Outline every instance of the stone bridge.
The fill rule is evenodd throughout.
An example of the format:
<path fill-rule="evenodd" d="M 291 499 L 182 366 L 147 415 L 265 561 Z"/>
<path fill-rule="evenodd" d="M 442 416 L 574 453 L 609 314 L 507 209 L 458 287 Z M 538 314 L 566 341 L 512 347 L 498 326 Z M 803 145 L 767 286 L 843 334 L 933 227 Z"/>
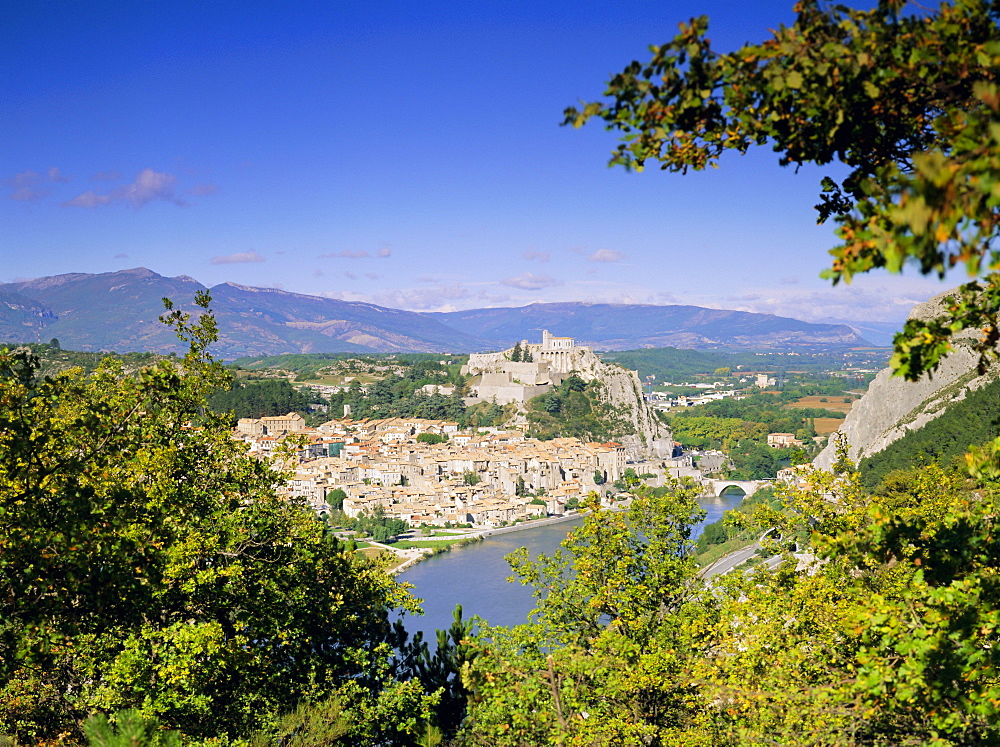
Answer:
<path fill-rule="evenodd" d="M 769 484 L 774 481 L 766 480 L 756 480 L 746 481 L 717 479 L 704 481 L 706 493 L 717 497 L 721 495 L 724 490 L 729 487 L 735 487 L 741 489 L 744 493 L 746 497 L 753 495 L 760 486 Z"/>

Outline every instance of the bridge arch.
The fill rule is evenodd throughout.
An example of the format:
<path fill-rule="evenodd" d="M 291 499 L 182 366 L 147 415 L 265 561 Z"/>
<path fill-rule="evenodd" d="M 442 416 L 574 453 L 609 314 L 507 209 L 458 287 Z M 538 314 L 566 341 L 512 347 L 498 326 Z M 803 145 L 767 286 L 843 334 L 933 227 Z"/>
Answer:
<path fill-rule="evenodd" d="M 738 488 L 744 493 L 744 497 L 752 496 L 762 484 L 767 484 L 767 481 L 759 480 L 746 481 L 736 480 L 712 480 L 710 487 L 713 495 L 719 497 L 728 488 Z"/>

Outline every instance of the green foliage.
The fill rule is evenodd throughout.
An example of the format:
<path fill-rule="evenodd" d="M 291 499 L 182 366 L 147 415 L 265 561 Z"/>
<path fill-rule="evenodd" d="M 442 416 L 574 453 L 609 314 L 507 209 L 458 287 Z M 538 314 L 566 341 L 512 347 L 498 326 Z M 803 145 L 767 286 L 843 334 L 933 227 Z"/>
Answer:
<path fill-rule="evenodd" d="M 607 441 L 619 431 L 615 418 L 616 413 L 611 413 L 599 400 L 599 386 L 596 381 L 588 385 L 579 376 L 571 375 L 557 388 L 526 403 L 529 425 L 528 436 L 544 440 L 559 437 L 576 437 L 586 441 L 594 440 Z"/>
<path fill-rule="evenodd" d="M 765 439 L 769 430 L 767 425 L 736 418 L 702 416 L 692 413 L 682 412 L 671 418 L 670 423 L 674 438 L 689 447 L 701 449 L 712 448 L 730 449 L 737 443 L 747 439 Z"/>
<path fill-rule="evenodd" d="M 387 517 L 383 507 L 378 505 L 371 514 L 363 511 L 353 519 L 347 519 L 343 522 L 344 528 L 352 529 L 362 536 L 371 536 L 374 541 L 384 543 L 392 543 L 398 535 L 408 530 L 408 525 L 404 520 Z"/>
<path fill-rule="evenodd" d="M 698 519 L 693 490 L 640 492 L 627 518 L 592 504 L 583 527 L 570 535 L 559 554 L 530 561 L 523 550 L 509 558 L 516 573 L 536 589 L 535 623 L 508 630 L 488 628 L 464 680 L 473 692 L 460 744 L 677 744 L 690 745 L 991 744 L 1000 739 L 1000 654 L 992 643 L 1000 632 L 1000 589 L 995 580 L 1000 561 L 995 540 L 998 485 L 971 484 L 929 466 L 907 476 L 907 488 L 879 498 L 863 491 L 855 472 L 811 474 L 806 490 L 785 490 L 781 506 L 765 492 L 726 523 L 759 536 L 762 527 L 773 528 L 764 551 L 781 553 L 791 537 L 810 536 L 816 563 L 802 569 L 789 555 L 777 571 L 732 573 L 701 589 L 688 554 L 690 523 Z M 706 539 L 720 539 L 727 527 L 706 530 Z"/>
<path fill-rule="evenodd" d="M 754 441 L 741 441 L 728 451 L 731 466 L 727 474 L 729 478 L 739 480 L 773 479 L 782 465 L 782 451 Z"/>
<path fill-rule="evenodd" d="M 168 303 L 165 317 L 190 348 L 182 359 L 162 360 L 130 377 L 117 361 L 109 360 L 88 377 L 76 370 L 40 379 L 35 358 L 26 352 L 0 352 L 0 646 L 0 732 L 30 743 L 65 735 L 78 740 L 87 713 L 131 710 L 191 739 L 246 737 L 307 697 L 345 697 L 357 691 L 374 704 L 395 687 L 389 668 L 393 633 L 387 617 L 393 607 L 414 608 L 413 600 L 383 572 L 347 551 L 302 504 L 274 494 L 283 476 L 252 457 L 230 436 L 226 420 L 204 411 L 205 396 L 225 382 L 226 374 L 205 352 L 216 331 L 209 312 L 195 323 Z M 352 722 L 361 729 L 364 714 L 355 711 Z M 207 295 L 197 299 L 207 310 Z"/>
<path fill-rule="evenodd" d="M 459 604 L 454 611 L 452 624 L 449 629 L 436 631 L 436 647 L 432 655 L 420 631 L 415 633 L 413 639 L 402 647 L 399 666 L 405 677 L 419 681 L 426 692 L 437 693 L 439 700 L 434 716 L 434 724 L 444 738 L 453 736 L 465 717 L 469 692 L 462 680 L 461 674 L 473 665 L 478 655 L 478 650 L 474 644 L 475 622 L 462 620 L 462 608 Z"/>
<path fill-rule="evenodd" d="M 448 439 L 447 435 L 434 433 L 421 433 L 416 436 L 416 441 L 420 443 L 435 444 L 445 443 Z"/>
<path fill-rule="evenodd" d="M 694 499 L 695 489 L 662 496 L 640 495 L 626 514 L 603 510 L 592 496 L 584 525 L 570 533 L 558 553 L 530 561 L 524 548 L 508 557 L 521 582 L 532 585 L 536 598 L 535 623 L 507 630 L 492 628 L 464 679 L 473 692 L 463 736 L 468 744 L 618 744 L 645 743 L 689 710 L 683 702 L 685 689 L 665 680 L 675 669 L 681 652 L 687 650 L 680 626 L 688 600 L 698 593 L 690 583 L 694 569 L 686 555 L 690 525 L 702 515 Z"/>
<path fill-rule="evenodd" d="M 85 723 L 83 729 L 91 747 L 180 747 L 181 743 L 179 732 L 160 730 L 155 719 L 144 719 L 138 712 L 126 710 L 117 713 L 113 724 L 104 713 L 90 717 Z"/>
<path fill-rule="evenodd" d="M 428 383 L 446 383 L 439 376 L 429 380 L 418 371 L 408 371 L 406 376 L 388 376 L 370 385 L 366 394 L 355 381 L 348 390 L 335 393 L 329 397 L 331 412 L 343 411 L 343 405 L 350 405 L 353 418 L 414 417 L 464 422 L 466 418 L 466 409 L 459 394 L 445 395 L 437 393 L 429 394 L 419 391 L 420 387 Z"/>
<path fill-rule="evenodd" d="M 463 473 L 463 483 L 469 486 L 473 486 L 481 482 L 481 478 L 478 473 L 472 470 L 468 470 Z"/>
<path fill-rule="evenodd" d="M 511 416 L 517 405 L 510 404 L 503 406 L 493 403 L 478 403 L 467 410 L 464 422 L 465 426 L 472 428 L 502 426 Z"/>
<path fill-rule="evenodd" d="M 672 172 L 716 166 L 722 152 L 769 144 L 783 165 L 843 163 L 850 171 L 841 183 L 824 176 L 817 208 L 820 222 L 834 218 L 841 243 L 831 250 L 834 261 L 825 275 L 835 283 L 879 267 L 898 273 L 907 263 L 942 277 L 958 264 L 984 281 L 965 284 L 937 320 L 910 320 L 895 340 L 894 370 L 912 380 L 934 367 L 950 347 L 953 334 L 971 326 L 984 330 L 974 347 L 987 363 L 1000 336 L 1000 258 L 995 251 L 1000 163 L 1000 93 L 995 72 L 1000 65 L 996 4 L 983 0 L 943 3 L 934 11 L 902 12 L 904 0 L 884 0 L 866 11 L 808 0 L 797 4 L 795 23 L 777 28 L 771 39 L 721 54 L 711 48 L 706 17 L 681 25 L 679 34 L 665 44 L 651 47 L 652 57 L 647 63 L 634 62 L 612 79 L 606 92 L 611 101 L 567 109 L 565 122 L 580 126 L 595 115 L 624 134 L 611 162 L 640 170 L 651 159 Z"/>
<path fill-rule="evenodd" d="M 344 501 L 347 496 L 345 491 L 341 488 L 337 488 L 326 495 L 326 500 L 332 510 L 342 510 Z"/>
<path fill-rule="evenodd" d="M 220 414 L 232 413 L 233 423 L 237 419 L 282 415 L 295 411 L 302 413 L 307 413 L 311 397 L 297 390 L 286 379 L 267 379 L 254 381 L 234 381 L 230 388 L 217 390 L 209 395 L 207 402 L 212 411 Z"/>

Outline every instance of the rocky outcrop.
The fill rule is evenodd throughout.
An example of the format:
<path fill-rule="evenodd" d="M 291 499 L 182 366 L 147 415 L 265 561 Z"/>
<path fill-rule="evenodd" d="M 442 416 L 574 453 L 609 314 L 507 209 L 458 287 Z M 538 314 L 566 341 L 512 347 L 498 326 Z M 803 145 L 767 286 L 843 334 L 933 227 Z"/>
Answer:
<path fill-rule="evenodd" d="M 654 410 L 650 408 L 642 394 L 641 382 L 636 371 L 625 369 L 615 364 L 606 364 L 591 354 L 595 363 L 589 371 L 580 373 L 581 378 L 599 381 L 599 398 L 606 411 L 604 416 L 612 425 L 614 431 L 624 434 L 618 438 L 625 447 L 630 459 L 649 456 L 656 457 L 668 457 L 672 455 L 673 442 L 671 432 L 658 418 Z"/>
<path fill-rule="evenodd" d="M 997 379 L 1000 370 L 993 368 L 981 376 L 977 372 L 978 355 L 971 353 L 960 337 L 935 371 L 914 382 L 891 376 L 891 370 L 887 368 L 879 373 L 864 396 L 855 404 L 839 430 L 849 444 L 849 456 L 855 462 L 880 451 L 909 432 L 920 428 L 943 413 L 950 404 L 962 400 L 969 393 Z M 950 290 L 918 305 L 911 311 L 910 318 L 929 319 L 942 313 L 944 298 L 950 295 Z M 812 463 L 821 468 L 829 470 L 836 458 L 834 438 Z"/>
<path fill-rule="evenodd" d="M 571 375 L 575 375 L 587 382 L 598 382 L 595 387 L 601 419 L 620 442 L 625 446 L 630 459 L 648 456 L 663 457 L 672 455 L 673 442 L 671 433 L 645 401 L 637 372 L 601 361 L 589 347 L 577 346 L 571 337 L 553 337 L 544 329 L 542 344 L 521 341 L 516 347 L 501 352 L 471 355 L 468 363 L 462 370 L 463 375 L 479 376 L 473 387 L 474 396 L 466 399 L 466 404 L 488 401 L 523 404 L 530 398 L 549 391 Z M 522 356 L 529 357 L 530 363 L 519 360 Z"/>

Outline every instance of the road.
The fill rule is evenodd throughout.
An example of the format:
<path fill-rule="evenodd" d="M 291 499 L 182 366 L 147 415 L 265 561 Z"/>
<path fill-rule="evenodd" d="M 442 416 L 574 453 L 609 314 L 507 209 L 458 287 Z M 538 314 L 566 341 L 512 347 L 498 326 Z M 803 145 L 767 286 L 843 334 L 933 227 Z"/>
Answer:
<path fill-rule="evenodd" d="M 769 529 L 756 541 L 749 547 L 731 553 L 716 561 L 699 572 L 700 577 L 708 580 L 716 576 L 724 575 L 752 558 L 760 548 L 760 541 L 773 530 Z M 772 571 L 780 562 L 781 556 L 774 556 L 764 561 Z"/>

